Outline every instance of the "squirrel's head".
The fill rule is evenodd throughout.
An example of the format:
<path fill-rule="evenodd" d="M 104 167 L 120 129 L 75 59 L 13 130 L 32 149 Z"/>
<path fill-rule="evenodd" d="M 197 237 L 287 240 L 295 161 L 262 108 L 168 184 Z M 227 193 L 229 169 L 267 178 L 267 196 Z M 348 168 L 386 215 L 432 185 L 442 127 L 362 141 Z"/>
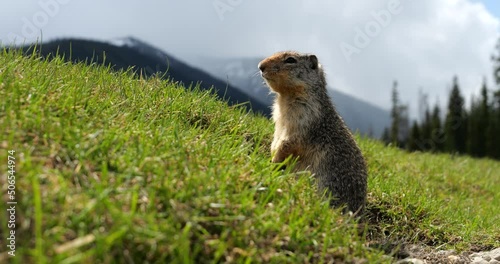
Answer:
<path fill-rule="evenodd" d="M 309 91 L 326 87 L 326 82 L 322 68 L 316 56 L 311 54 L 303 54 L 291 51 L 279 52 L 261 61 L 258 66 L 265 81 L 271 89 L 279 94 L 297 96 L 305 94 Z"/>

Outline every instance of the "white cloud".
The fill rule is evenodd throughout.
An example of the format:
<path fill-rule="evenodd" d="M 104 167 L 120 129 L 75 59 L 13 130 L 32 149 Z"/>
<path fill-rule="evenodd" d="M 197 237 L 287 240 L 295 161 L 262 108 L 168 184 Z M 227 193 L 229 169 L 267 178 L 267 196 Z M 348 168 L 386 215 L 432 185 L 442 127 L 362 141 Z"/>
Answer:
<path fill-rule="evenodd" d="M 483 76 L 491 77 L 490 55 L 498 38 L 500 21 L 489 13 L 481 3 L 465 0 L 400 0 L 402 11 L 391 16 L 390 23 L 370 38 L 370 44 L 351 57 L 351 62 L 347 61 L 340 47 L 342 43 L 353 44 L 359 27 L 362 31 L 367 24 L 377 21 L 372 13 L 388 9 L 389 2 L 398 0 L 353 1 L 337 0 L 315 0 L 277 1 L 255 0 L 166 1 L 137 2 L 132 0 L 85 1 L 64 0 L 69 3 L 61 6 L 60 10 L 42 29 L 45 40 L 60 37 L 86 37 L 96 39 L 105 39 L 133 35 L 190 61 L 195 55 L 224 56 L 265 56 L 279 50 L 293 49 L 318 54 L 327 71 L 332 86 L 365 100 L 387 108 L 390 101 L 390 91 L 393 79 L 399 80 L 402 99 L 412 103 L 413 113 L 416 108 L 417 89 L 421 87 L 434 98 L 438 96 L 444 105 L 453 75 L 458 75 L 463 93 L 467 98 L 479 89 Z M 11 1 L 0 12 L 0 40 L 5 44 L 8 32 L 20 34 L 23 24 L 23 17 L 30 19 L 42 8 L 35 2 Z M 218 1 L 229 6 L 222 14 L 213 7 Z M 63 0 L 39 0 L 43 2 Z"/>

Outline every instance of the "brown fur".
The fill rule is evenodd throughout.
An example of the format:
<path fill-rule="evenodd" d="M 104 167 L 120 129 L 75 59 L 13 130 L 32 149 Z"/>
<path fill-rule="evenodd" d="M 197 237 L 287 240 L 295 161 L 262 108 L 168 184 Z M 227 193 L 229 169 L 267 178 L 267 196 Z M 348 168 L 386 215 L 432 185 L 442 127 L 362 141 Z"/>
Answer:
<path fill-rule="evenodd" d="M 274 138 L 271 146 L 272 162 L 280 163 L 290 156 L 298 158 L 295 171 L 309 170 L 315 175 L 320 192 L 325 192 L 332 197 L 331 206 L 342 206 L 346 205 L 348 210 L 357 213 L 363 211 L 366 198 L 367 172 L 364 159 L 352 135 L 335 109 L 327 92 L 324 72 L 315 55 L 305 54 L 294 52 L 279 52 L 263 60 L 259 64 L 262 76 L 272 91 L 277 94 L 273 108 L 273 120 L 275 124 Z"/>

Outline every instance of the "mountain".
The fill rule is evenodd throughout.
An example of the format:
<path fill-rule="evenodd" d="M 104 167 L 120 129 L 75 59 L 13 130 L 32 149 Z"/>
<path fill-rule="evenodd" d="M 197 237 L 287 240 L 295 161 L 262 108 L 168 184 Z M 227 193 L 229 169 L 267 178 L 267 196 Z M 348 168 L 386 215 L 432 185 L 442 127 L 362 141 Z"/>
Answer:
<path fill-rule="evenodd" d="M 262 58 L 227 58 L 225 59 L 210 57 L 197 58 L 197 65 L 210 74 L 224 80 L 235 87 L 240 88 L 244 92 L 255 98 L 265 105 L 271 105 L 274 97 L 265 86 L 259 73 L 257 67 Z M 389 126 L 390 122 L 390 112 L 370 103 L 361 100 L 346 94 L 335 89 L 329 88 L 329 93 L 337 109 L 349 127 L 354 131 L 358 131 L 363 134 L 375 137 L 380 138 L 383 132 L 384 128 Z"/>
<path fill-rule="evenodd" d="M 216 94 L 232 105 L 248 102 L 245 106 L 257 112 L 269 117 L 272 103 L 274 97 L 264 85 L 256 66 L 262 58 L 199 58 L 196 62 L 197 67 L 193 67 L 169 54 L 149 44 L 134 38 L 129 37 L 106 42 L 78 39 L 62 39 L 45 43 L 39 47 L 39 51 L 42 56 L 48 57 L 58 54 L 71 61 L 101 64 L 105 63 L 110 65 L 115 69 L 127 69 L 131 67 L 136 71 L 148 76 L 158 74 L 179 82 L 187 86 L 199 83 L 202 89 L 209 89 L 213 87 Z M 373 105 L 333 89 L 329 89 L 330 95 L 339 112 L 351 130 L 375 137 L 380 138 L 385 127 L 389 127 L 390 121 L 389 112 Z M 31 52 L 31 48 L 27 46 L 23 48 L 27 53 Z"/>
<path fill-rule="evenodd" d="M 270 116 L 270 108 L 266 105 L 250 96 L 241 90 L 229 85 L 224 81 L 218 79 L 197 68 L 193 67 L 170 55 L 148 44 L 134 38 L 126 38 L 124 39 L 116 40 L 109 43 L 97 41 L 78 39 L 65 39 L 57 40 L 45 43 L 38 48 L 41 55 L 45 57 L 53 56 L 56 54 L 62 55 L 68 60 L 75 62 L 81 62 L 111 65 L 115 69 L 119 70 L 133 67 L 134 70 L 147 76 L 166 73 L 165 77 L 172 79 L 181 83 L 187 87 L 192 84 L 200 83 L 200 87 L 203 89 L 215 88 L 215 93 L 221 98 L 227 101 L 231 105 L 249 102 L 247 107 L 266 116 Z M 21 48 L 27 53 L 30 53 L 32 49 L 29 45 Z"/>

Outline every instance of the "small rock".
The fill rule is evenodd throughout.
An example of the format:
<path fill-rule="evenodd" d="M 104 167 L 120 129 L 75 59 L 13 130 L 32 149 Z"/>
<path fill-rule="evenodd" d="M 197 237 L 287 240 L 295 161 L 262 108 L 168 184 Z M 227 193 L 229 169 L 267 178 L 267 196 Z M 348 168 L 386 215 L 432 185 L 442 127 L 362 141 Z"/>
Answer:
<path fill-rule="evenodd" d="M 490 257 L 491 255 L 493 259 L 499 261 L 500 261 L 500 248 L 498 248 L 490 252 Z"/>
<path fill-rule="evenodd" d="M 451 264 L 452 263 L 460 263 L 461 258 L 458 256 L 452 255 L 450 255 L 447 257 Z"/>
<path fill-rule="evenodd" d="M 408 258 L 401 260 L 395 263 L 398 264 L 424 264 L 426 263 L 422 260 L 414 258 Z"/>
<path fill-rule="evenodd" d="M 489 262 L 485 260 L 481 257 L 477 257 L 473 258 L 471 263 L 474 264 L 489 264 Z"/>
<path fill-rule="evenodd" d="M 493 259 L 489 261 L 489 264 L 500 264 L 500 261 Z"/>
<path fill-rule="evenodd" d="M 491 259 L 491 257 L 490 256 L 485 254 L 485 255 L 482 256 L 484 260 L 488 261 L 488 263 Z"/>

